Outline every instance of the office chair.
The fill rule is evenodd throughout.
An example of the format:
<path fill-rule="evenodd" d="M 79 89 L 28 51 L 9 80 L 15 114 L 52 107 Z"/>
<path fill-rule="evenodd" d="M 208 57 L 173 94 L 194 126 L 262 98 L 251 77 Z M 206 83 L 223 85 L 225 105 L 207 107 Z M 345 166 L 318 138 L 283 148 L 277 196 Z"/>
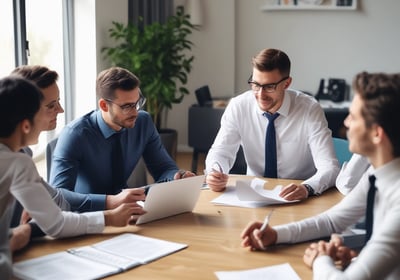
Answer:
<path fill-rule="evenodd" d="M 51 164 L 52 160 L 52 155 L 56 146 L 58 138 L 55 138 L 48 143 L 46 147 L 46 159 L 47 177 L 47 181 L 51 180 L 50 179 Z"/>
<path fill-rule="evenodd" d="M 212 108 L 212 99 L 209 87 L 210 86 L 206 85 L 195 90 L 195 93 L 199 106 L 211 106 Z"/>
<path fill-rule="evenodd" d="M 333 142 L 336 155 L 337 158 L 341 167 L 345 161 L 349 161 L 352 155 L 353 154 L 349 151 L 349 147 L 348 140 L 347 140 L 340 138 L 333 137 Z"/>

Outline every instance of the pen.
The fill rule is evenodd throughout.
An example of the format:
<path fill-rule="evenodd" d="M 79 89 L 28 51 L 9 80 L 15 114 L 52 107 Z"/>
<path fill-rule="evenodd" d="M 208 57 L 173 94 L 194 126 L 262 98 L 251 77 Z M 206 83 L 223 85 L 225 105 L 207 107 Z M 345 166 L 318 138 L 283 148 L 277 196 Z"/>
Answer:
<path fill-rule="evenodd" d="M 217 162 L 215 162 L 212 166 L 212 171 L 216 172 L 223 173 L 223 171 L 221 165 Z"/>
<path fill-rule="evenodd" d="M 272 214 L 274 211 L 274 209 L 272 209 L 269 214 L 265 217 L 264 221 L 260 229 L 261 232 L 264 232 L 269 223 L 270 218 Z"/>

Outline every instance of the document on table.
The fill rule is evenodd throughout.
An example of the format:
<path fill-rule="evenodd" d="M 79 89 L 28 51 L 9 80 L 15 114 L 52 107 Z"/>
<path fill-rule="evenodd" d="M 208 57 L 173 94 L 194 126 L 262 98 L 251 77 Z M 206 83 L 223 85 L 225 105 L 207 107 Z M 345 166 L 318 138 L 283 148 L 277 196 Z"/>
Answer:
<path fill-rule="evenodd" d="M 282 264 L 266 267 L 248 270 L 228 271 L 224 271 L 214 272 L 219 280 L 235 280 L 250 279 L 254 280 L 275 279 L 296 280 L 300 280 L 300 278 L 294 270 L 289 263 Z"/>
<path fill-rule="evenodd" d="M 297 201 L 288 201 L 278 195 L 281 191 L 282 185 L 278 185 L 272 190 L 268 190 L 264 189 L 264 184 L 267 182 L 261 179 L 256 178 L 251 180 L 240 180 L 236 181 L 236 186 L 228 186 L 224 193 L 215 199 L 211 201 L 212 203 L 225 205 L 245 207 L 252 208 L 261 207 L 267 205 L 279 204 L 292 203 Z"/>
<path fill-rule="evenodd" d="M 186 244 L 172 242 L 128 233 L 110 239 L 88 246 L 80 247 L 61 252 L 55 253 L 32 259 L 15 263 L 13 267 L 15 276 L 22 279 L 36 279 L 45 280 L 49 279 L 65 280 L 70 279 L 79 280 L 98 279 L 127 270 L 134 267 L 145 264 L 188 247 Z"/>

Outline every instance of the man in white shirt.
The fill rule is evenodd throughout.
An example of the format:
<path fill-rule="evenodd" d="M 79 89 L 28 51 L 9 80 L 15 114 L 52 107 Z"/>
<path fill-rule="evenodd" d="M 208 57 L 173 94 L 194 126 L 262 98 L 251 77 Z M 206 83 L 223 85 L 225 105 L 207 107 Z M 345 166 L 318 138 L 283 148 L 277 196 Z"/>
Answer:
<path fill-rule="evenodd" d="M 306 250 L 303 258 L 305 263 L 313 269 L 315 279 L 400 279 L 400 268 L 398 264 L 400 256 L 400 134 L 397 121 L 400 117 L 400 74 L 386 74 L 380 73 L 372 74 L 364 72 L 357 75 L 354 80 L 353 85 L 355 96 L 350 108 L 350 113 L 344 122 L 348 130 L 349 147 L 350 151 L 366 156 L 372 167 L 369 175 L 375 178 L 375 187 L 376 191 L 373 208 L 373 219 L 372 234 L 356 259 L 350 259 L 355 253 L 350 251 L 335 237 L 329 242 L 321 241 L 312 244 Z M 367 199 L 370 187 L 366 184 L 358 184 L 343 200 L 333 207 L 321 214 L 301 221 L 273 227 L 268 226 L 266 231 L 260 232 L 262 222 L 251 222 L 242 233 L 242 246 L 261 249 L 274 244 L 285 243 L 294 243 L 321 238 L 342 231 L 366 214 Z M 336 267 L 335 260 L 342 264 L 343 270 Z"/>
<path fill-rule="evenodd" d="M 322 108 L 314 98 L 296 90 L 289 89 L 292 79 L 290 75 L 290 60 L 284 52 L 276 49 L 264 49 L 252 59 L 253 71 L 248 81 L 251 89 L 236 97 L 231 99 L 221 119 L 221 127 L 209 152 L 206 159 L 207 183 L 212 190 L 221 192 L 225 189 L 228 178 L 226 174 L 233 165 L 237 151 L 241 145 L 243 149 L 247 165 L 247 174 L 257 176 L 272 177 L 265 174 L 266 160 L 272 153 L 265 152 L 266 147 L 271 146 L 270 142 L 266 140 L 266 129 L 269 124 L 268 115 L 279 114 L 275 120 L 276 148 L 276 178 L 299 179 L 305 180 L 300 184 L 289 184 L 282 189 L 280 196 L 288 200 L 301 200 L 315 194 L 319 194 L 335 184 L 335 179 L 340 169 L 335 154 L 331 134 Z M 212 167 L 217 165 L 221 166 L 220 170 Z"/>

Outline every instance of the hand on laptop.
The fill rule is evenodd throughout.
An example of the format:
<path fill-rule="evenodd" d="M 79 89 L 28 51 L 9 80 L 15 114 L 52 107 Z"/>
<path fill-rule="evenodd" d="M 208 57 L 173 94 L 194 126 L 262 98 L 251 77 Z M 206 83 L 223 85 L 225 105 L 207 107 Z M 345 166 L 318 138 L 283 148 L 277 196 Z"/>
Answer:
<path fill-rule="evenodd" d="M 104 211 L 105 225 L 108 226 L 121 227 L 125 226 L 129 224 L 134 224 L 138 218 L 147 212 L 139 205 L 135 202 L 131 203 L 124 203 L 114 209 Z"/>
<path fill-rule="evenodd" d="M 114 209 L 124 203 L 128 203 L 140 201 L 145 200 L 145 189 L 143 188 L 130 188 L 126 189 L 123 189 L 119 194 L 115 195 L 107 195 L 106 198 L 106 209 Z"/>
<path fill-rule="evenodd" d="M 187 178 L 192 177 L 197 175 L 193 173 L 194 172 L 183 170 L 179 170 L 174 176 L 174 180 Z"/>

